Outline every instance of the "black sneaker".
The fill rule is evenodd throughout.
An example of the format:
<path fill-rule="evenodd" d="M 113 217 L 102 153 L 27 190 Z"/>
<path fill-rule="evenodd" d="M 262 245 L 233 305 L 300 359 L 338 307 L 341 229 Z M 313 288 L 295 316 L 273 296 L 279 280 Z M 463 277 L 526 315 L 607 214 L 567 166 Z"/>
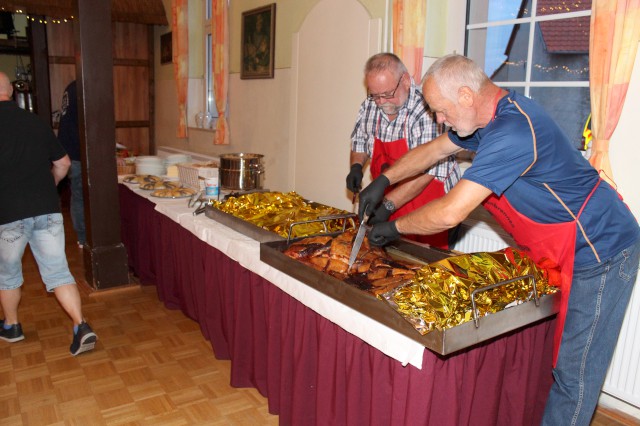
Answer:
<path fill-rule="evenodd" d="M 9 329 L 4 329 L 4 319 L 0 321 L 0 339 L 9 342 L 15 342 L 23 340 L 24 336 L 20 323 L 12 325 Z"/>
<path fill-rule="evenodd" d="M 70 347 L 70 353 L 74 356 L 87 351 L 94 349 L 97 340 L 97 336 L 86 322 L 81 322 L 83 323 L 79 324 L 77 333 L 74 335 L 73 342 Z"/>

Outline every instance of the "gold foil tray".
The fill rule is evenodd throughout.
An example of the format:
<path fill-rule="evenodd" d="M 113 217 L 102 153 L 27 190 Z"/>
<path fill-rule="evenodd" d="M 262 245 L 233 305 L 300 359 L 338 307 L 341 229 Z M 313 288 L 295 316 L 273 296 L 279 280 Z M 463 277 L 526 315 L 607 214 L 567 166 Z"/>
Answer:
<path fill-rule="evenodd" d="M 477 344 L 552 316 L 558 312 L 560 297 L 560 292 L 550 295 L 540 295 L 538 307 L 533 300 L 489 315 L 478 318 L 477 325 L 473 320 L 445 330 L 435 330 L 422 335 L 386 302 L 366 292 L 360 290 L 340 280 L 286 256 L 283 252 L 289 246 L 286 240 L 260 243 L 260 259 L 264 262 L 309 286 L 423 345 L 432 351 L 442 355 L 447 355 L 473 346 Z M 399 240 L 386 249 L 388 254 L 397 258 L 410 258 L 414 260 L 422 260 L 425 264 L 435 262 L 455 253 L 415 244 L 406 240 Z"/>

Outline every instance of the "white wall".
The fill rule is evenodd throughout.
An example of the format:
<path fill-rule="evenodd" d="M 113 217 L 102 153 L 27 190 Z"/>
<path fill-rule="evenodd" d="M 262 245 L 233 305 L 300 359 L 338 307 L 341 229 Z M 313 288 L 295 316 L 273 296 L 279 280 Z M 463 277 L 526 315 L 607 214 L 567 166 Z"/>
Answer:
<path fill-rule="evenodd" d="M 640 155 L 638 151 L 639 142 L 637 129 L 638 115 L 640 108 L 640 45 L 639 45 L 625 103 L 621 115 L 620 120 L 610 142 L 610 157 L 614 181 L 618 186 L 619 191 L 636 217 L 640 219 L 640 193 L 637 189 L 640 176 Z M 640 356 L 640 343 L 638 339 L 640 332 L 629 329 L 631 322 L 630 318 L 637 318 L 639 314 L 637 308 L 640 304 L 640 279 L 638 277 L 630 306 L 620 335 L 635 335 L 635 341 L 633 345 L 629 342 L 619 342 L 610 368 L 614 370 L 619 362 L 621 366 L 629 366 L 629 359 L 637 360 Z M 619 394 L 620 385 L 612 381 L 608 375 L 604 390 L 614 396 L 603 393 L 599 403 L 615 408 L 640 419 L 640 407 L 636 407 L 626 403 L 624 395 Z M 640 373 L 637 369 L 633 372 L 626 372 L 619 375 L 631 384 L 635 383 L 636 389 L 634 394 L 637 401 L 637 387 L 640 383 Z M 623 385 L 623 389 L 626 393 L 632 385 Z M 615 398 L 616 395 L 625 401 Z"/>
<path fill-rule="evenodd" d="M 352 208 L 351 200 L 345 189 L 345 178 L 349 169 L 350 136 L 360 104 L 366 96 L 363 80 L 363 68 L 368 56 L 380 50 L 379 31 L 379 20 L 372 21 L 364 7 L 357 0 L 324 0 L 316 5 L 307 16 L 294 40 L 292 68 L 291 151 L 289 166 L 290 177 L 289 182 L 294 190 L 306 198 L 347 210 Z M 329 33 L 324 28 L 333 28 Z"/>

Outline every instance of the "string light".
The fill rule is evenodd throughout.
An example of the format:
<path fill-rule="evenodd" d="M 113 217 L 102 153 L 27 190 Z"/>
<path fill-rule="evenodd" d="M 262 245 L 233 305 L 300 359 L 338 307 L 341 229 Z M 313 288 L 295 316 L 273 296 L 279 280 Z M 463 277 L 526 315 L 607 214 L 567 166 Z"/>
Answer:
<path fill-rule="evenodd" d="M 573 69 L 565 65 L 548 66 L 548 67 L 538 64 L 533 64 L 532 66 L 537 69 L 543 72 L 552 72 L 561 69 L 567 73 L 576 75 L 589 74 L 589 68 L 588 66 L 576 69 Z M 525 65 L 526 61 L 524 59 L 519 61 L 506 61 L 502 64 L 509 66 L 521 67 Z"/>
<path fill-rule="evenodd" d="M 26 19 L 36 23 L 36 19 L 40 23 L 46 25 L 50 23 L 59 24 L 69 23 L 76 18 L 72 15 L 68 17 L 62 18 L 56 18 L 48 17 L 48 19 L 44 19 L 37 17 L 31 16 L 21 9 L 16 9 L 13 13 L 17 14 L 26 15 Z M 3 7 L 0 7 L 0 10 L 4 11 L 7 10 Z"/>
<path fill-rule="evenodd" d="M 587 10 L 591 8 L 591 0 L 584 2 L 579 0 L 575 1 L 569 1 L 571 2 L 563 1 L 557 5 L 546 7 L 540 7 L 539 12 L 543 14 L 559 13 L 564 12 L 578 11 Z"/>

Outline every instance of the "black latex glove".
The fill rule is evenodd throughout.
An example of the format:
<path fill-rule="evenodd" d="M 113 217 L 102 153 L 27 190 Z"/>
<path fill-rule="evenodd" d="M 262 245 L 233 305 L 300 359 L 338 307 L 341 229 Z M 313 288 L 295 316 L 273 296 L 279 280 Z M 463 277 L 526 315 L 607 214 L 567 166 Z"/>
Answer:
<path fill-rule="evenodd" d="M 387 209 L 384 205 L 380 205 L 374 212 L 370 218 L 367 224 L 373 225 L 385 222 L 387 222 L 394 211 Z"/>
<path fill-rule="evenodd" d="M 356 163 L 351 166 L 350 172 L 346 178 L 346 185 L 348 190 L 354 193 L 358 192 L 360 190 L 363 177 L 362 164 Z"/>
<path fill-rule="evenodd" d="M 385 222 L 374 225 L 368 232 L 368 238 L 371 245 L 378 246 L 383 246 L 399 238 L 401 235 L 398 231 L 396 225 L 396 220 L 389 222 Z"/>
<path fill-rule="evenodd" d="M 381 174 L 369 185 L 360 192 L 359 199 L 359 217 L 361 221 L 365 213 L 370 216 L 371 216 L 374 211 L 384 197 L 385 189 L 391 184 L 385 175 Z"/>

